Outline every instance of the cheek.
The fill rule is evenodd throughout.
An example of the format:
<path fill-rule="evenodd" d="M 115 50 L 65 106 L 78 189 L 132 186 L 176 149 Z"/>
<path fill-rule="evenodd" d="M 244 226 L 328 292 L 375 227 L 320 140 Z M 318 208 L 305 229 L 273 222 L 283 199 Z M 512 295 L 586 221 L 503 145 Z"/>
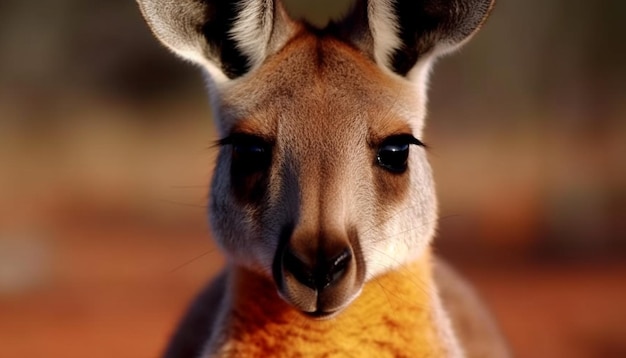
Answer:
<path fill-rule="evenodd" d="M 281 165 L 281 161 L 274 161 L 265 173 L 256 173 L 252 175 L 241 175 L 241 170 L 232 164 L 229 150 L 222 150 L 219 155 L 212 183 L 210 211 L 211 222 L 214 238 L 227 254 L 237 262 L 262 273 L 268 273 L 277 248 L 281 230 L 290 224 L 298 221 L 299 195 L 298 175 L 290 166 Z"/>
<path fill-rule="evenodd" d="M 405 198 L 408 192 L 411 174 L 408 170 L 404 173 L 392 173 L 380 167 L 376 167 L 374 170 L 374 187 L 379 205 L 383 207 L 397 207 Z"/>
<path fill-rule="evenodd" d="M 233 216 L 240 222 L 255 224 L 243 226 L 259 227 L 262 218 L 262 213 L 267 202 L 267 195 L 269 183 L 268 169 L 250 172 L 242 163 L 232 160 L 232 152 L 227 148 L 223 148 L 218 155 L 217 162 L 213 177 L 211 190 L 212 216 L 220 217 Z M 238 231 L 239 227 L 231 227 L 227 229 Z M 246 236 L 254 234 L 248 232 Z"/>
<path fill-rule="evenodd" d="M 437 223 L 437 204 L 433 179 L 430 166 L 424 153 L 420 153 L 411 160 L 409 189 L 404 199 L 405 201 L 402 211 L 399 213 L 396 225 L 403 234 L 401 236 L 407 241 L 407 245 L 412 249 L 420 250 L 429 244 L 432 239 Z"/>
<path fill-rule="evenodd" d="M 267 245 L 263 244 L 262 235 L 259 229 L 260 209 L 255 205 L 251 205 L 234 195 L 233 180 L 230 174 L 231 166 L 227 153 L 220 153 L 211 184 L 211 192 L 209 202 L 209 213 L 210 223 L 213 239 L 228 255 L 246 266 L 255 268 L 264 266 L 260 257 Z"/>
<path fill-rule="evenodd" d="M 415 157 L 412 164 L 413 166 L 411 170 L 411 181 L 410 185 L 412 189 L 409 198 L 419 208 L 419 212 L 417 213 L 422 221 L 432 221 L 436 220 L 437 212 L 437 202 L 434 183 L 432 174 L 432 170 L 425 154 L 420 152 L 420 155 Z"/>
<path fill-rule="evenodd" d="M 392 173 L 378 166 L 374 166 L 372 178 L 373 180 L 373 190 L 375 194 L 374 204 L 375 217 L 375 221 L 378 227 L 383 227 L 398 214 L 399 210 L 403 210 L 410 188 L 412 174 L 409 169 L 403 173 Z"/>
<path fill-rule="evenodd" d="M 410 160 L 408 171 L 401 175 L 383 175 L 376 173 L 374 177 L 379 181 L 375 186 L 377 194 L 374 215 L 376 224 L 375 229 L 362 236 L 363 249 L 368 264 L 367 279 L 404 264 L 413 259 L 428 246 L 432 238 L 436 224 L 436 202 L 430 168 L 423 153 L 414 153 Z"/>

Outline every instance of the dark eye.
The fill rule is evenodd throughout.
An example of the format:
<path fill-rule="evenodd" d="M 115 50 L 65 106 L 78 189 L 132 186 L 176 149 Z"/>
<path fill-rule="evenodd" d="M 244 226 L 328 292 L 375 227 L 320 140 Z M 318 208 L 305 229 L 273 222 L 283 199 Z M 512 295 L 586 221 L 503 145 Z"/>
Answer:
<path fill-rule="evenodd" d="M 268 168 L 271 162 L 271 145 L 262 138 L 253 135 L 243 134 L 234 134 L 220 141 L 220 144 L 225 145 L 231 144 L 232 148 L 232 168 L 236 175 L 248 175 L 263 171 Z"/>
<path fill-rule="evenodd" d="M 270 158 L 268 149 L 265 146 L 256 144 L 239 144 L 233 146 L 233 151 L 232 158 L 233 162 L 244 174 L 247 172 L 251 173 L 263 170 L 269 165 Z"/>
<path fill-rule="evenodd" d="M 407 168 L 410 144 L 424 145 L 418 140 L 411 135 L 394 135 L 385 139 L 380 146 L 377 153 L 377 161 L 378 165 L 387 170 L 394 173 L 403 173 Z"/>

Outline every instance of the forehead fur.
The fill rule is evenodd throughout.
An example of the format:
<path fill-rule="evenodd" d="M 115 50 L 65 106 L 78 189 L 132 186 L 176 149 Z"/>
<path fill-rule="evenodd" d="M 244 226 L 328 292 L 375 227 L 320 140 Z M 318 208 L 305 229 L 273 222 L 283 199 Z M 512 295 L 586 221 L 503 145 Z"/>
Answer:
<path fill-rule="evenodd" d="M 275 138 L 282 121 L 298 122 L 301 129 L 307 131 L 311 137 L 314 132 L 336 131 L 340 128 L 348 131 L 358 124 L 365 126 L 370 135 L 377 137 L 407 131 L 420 133 L 423 114 L 423 102 L 413 84 L 404 79 L 381 70 L 377 65 L 356 49 L 332 37 L 317 36 L 303 31 L 291 40 L 280 52 L 269 58 L 258 70 L 221 87 L 220 126 L 226 134 L 235 129 Z"/>

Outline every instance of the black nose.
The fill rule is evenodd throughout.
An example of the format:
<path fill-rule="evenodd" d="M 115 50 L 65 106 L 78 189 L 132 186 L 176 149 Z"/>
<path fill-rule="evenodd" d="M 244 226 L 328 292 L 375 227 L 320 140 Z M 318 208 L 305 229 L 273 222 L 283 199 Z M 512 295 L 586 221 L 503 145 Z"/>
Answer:
<path fill-rule="evenodd" d="M 340 279 L 346 271 L 352 258 L 352 254 L 350 248 L 342 248 L 339 253 L 331 256 L 321 253 L 313 260 L 309 260 L 296 254 L 291 248 L 287 247 L 283 255 L 283 269 L 294 277 L 299 282 L 313 289 L 321 290 L 329 286 Z"/>

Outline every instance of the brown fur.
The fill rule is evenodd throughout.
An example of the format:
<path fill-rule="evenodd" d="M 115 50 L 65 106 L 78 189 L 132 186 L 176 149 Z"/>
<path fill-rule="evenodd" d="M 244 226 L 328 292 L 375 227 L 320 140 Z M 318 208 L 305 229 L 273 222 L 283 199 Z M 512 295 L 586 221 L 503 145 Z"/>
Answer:
<path fill-rule="evenodd" d="M 487 316 L 473 294 L 451 271 L 436 265 L 434 278 L 429 248 L 437 223 L 437 206 L 431 171 L 423 147 L 406 143 L 382 145 L 399 137 L 418 145 L 424 125 L 427 78 L 433 58 L 458 47 L 478 30 L 493 5 L 491 0 L 429 0 L 421 2 L 406 0 L 358 0 L 352 14 L 323 30 L 290 19 L 280 1 L 264 0 L 179 0 L 137 0 L 156 35 L 177 54 L 203 66 L 211 76 L 209 81 L 213 108 L 222 140 L 211 188 L 210 216 L 213 235 L 230 259 L 223 275 L 202 293 L 176 333 L 166 357 L 226 356 L 247 357 L 357 356 L 362 357 L 464 357 L 495 357 L 506 356 L 494 326 L 480 322 Z M 407 166 L 387 165 L 382 158 L 395 150 Z"/>

